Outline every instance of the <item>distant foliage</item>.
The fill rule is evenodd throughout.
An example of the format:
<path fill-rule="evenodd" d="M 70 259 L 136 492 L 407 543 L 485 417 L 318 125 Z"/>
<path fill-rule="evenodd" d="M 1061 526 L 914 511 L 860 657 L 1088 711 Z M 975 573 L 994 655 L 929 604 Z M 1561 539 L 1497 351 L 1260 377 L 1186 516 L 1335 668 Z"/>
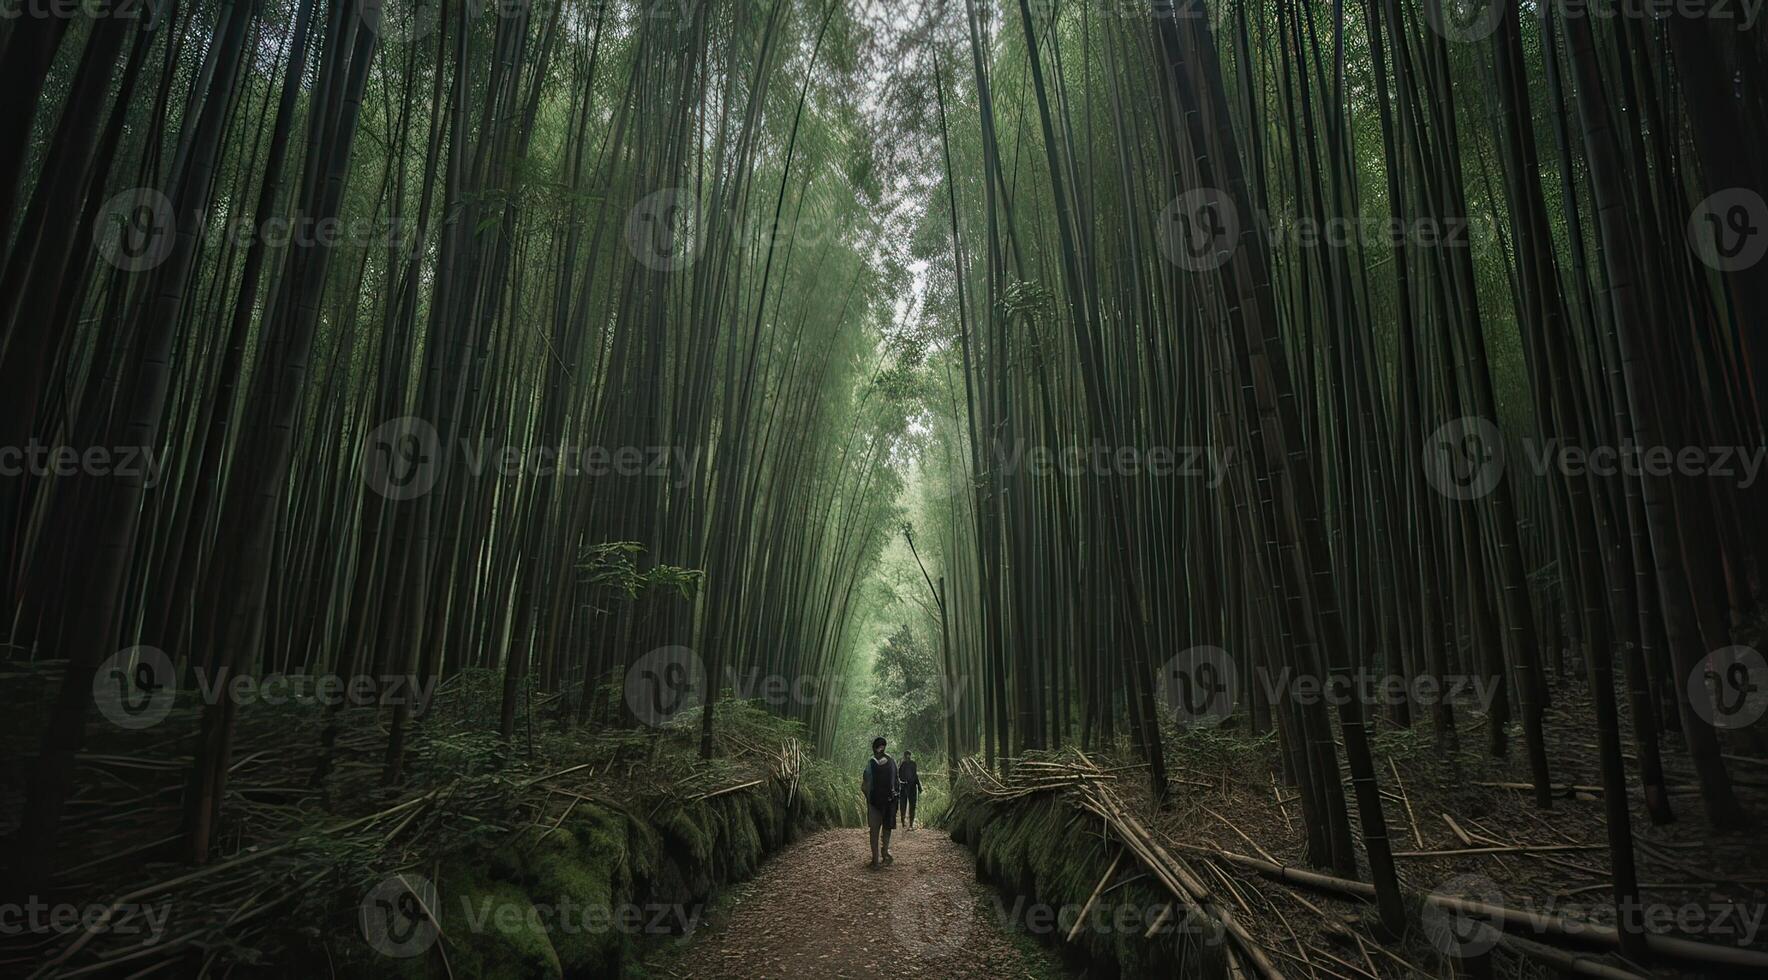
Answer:
<path fill-rule="evenodd" d="M 936 650 L 922 643 L 908 625 L 898 627 L 878 649 L 873 664 L 873 686 L 870 701 L 871 714 L 878 731 L 890 739 L 893 755 L 905 749 L 931 755 L 941 743 L 941 701 L 938 683 L 940 672 Z"/>

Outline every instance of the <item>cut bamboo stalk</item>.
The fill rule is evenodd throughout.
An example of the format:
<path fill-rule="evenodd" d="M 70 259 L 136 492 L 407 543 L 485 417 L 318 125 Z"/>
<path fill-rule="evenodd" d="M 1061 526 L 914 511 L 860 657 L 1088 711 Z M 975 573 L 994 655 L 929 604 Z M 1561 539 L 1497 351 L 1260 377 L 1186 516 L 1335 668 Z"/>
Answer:
<path fill-rule="evenodd" d="M 1125 850 L 1120 848 L 1113 858 L 1107 870 L 1083 905 L 1075 921 L 1066 937 L 1066 941 L 1072 943 L 1081 930 L 1087 916 L 1102 893 L 1106 885 L 1115 873 Z"/>
<path fill-rule="evenodd" d="M 1405 810 L 1416 842 L 1419 849 L 1424 849 L 1426 845 L 1422 837 L 1419 825 L 1408 796 L 1404 788 L 1396 762 L 1390 758 L 1390 769 L 1394 777 L 1396 788 L 1399 792 Z"/>
<path fill-rule="evenodd" d="M 1457 838 L 1466 847 L 1476 847 L 1474 840 L 1459 825 L 1450 814 L 1442 813 L 1442 818 Z"/>
<path fill-rule="evenodd" d="M 1397 858 L 1427 858 L 1484 855 L 1545 853 L 1587 851 L 1602 851 L 1607 849 L 1607 845 L 1507 845 L 1503 846 L 1474 847 L 1443 850 L 1407 851 L 1396 851 L 1393 856 Z"/>

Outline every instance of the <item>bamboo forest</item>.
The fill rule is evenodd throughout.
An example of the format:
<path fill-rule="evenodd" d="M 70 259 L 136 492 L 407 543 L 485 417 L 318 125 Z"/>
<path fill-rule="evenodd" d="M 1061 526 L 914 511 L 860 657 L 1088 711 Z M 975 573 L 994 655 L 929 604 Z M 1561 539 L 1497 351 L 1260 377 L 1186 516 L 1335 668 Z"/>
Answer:
<path fill-rule="evenodd" d="M 1768 977 L 1768 0 L 0 0 L 0 977 L 239 978 L 1491 978 Z"/>

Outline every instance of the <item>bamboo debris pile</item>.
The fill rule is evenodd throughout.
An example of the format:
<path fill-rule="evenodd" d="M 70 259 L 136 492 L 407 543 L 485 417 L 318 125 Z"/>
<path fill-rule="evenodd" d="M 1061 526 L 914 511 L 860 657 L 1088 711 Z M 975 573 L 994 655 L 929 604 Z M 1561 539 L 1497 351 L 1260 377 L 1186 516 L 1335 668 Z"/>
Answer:
<path fill-rule="evenodd" d="M 487 831 L 519 846 L 532 846 L 557 831 L 576 808 L 589 801 L 642 817 L 644 804 L 697 803 L 777 781 L 790 799 L 797 795 L 809 760 L 798 738 L 787 737 L 770 750 L 749 739 L 727 739 L 728 756 L 711 767 L 694 759 L 683 778 L 667 779 L 674 759 L 691 755 L 692 733 L 643 734 L 613 730 L 544 744 L 545 756 L 459 766 L 452 755 L 461 736 L 445 723 L 415 726 L 410 785 L 392 790 L 380 786 L 374 757 L 384 750 L 384 736 L 373 723 L 345 727 L 332 746 L 337 760 L 324 787 L 311 787 L 312 752 L 289 753 L 290 747 L 319 745 L 317 726 L 247 714 L 243 721 L 229 789 L 226 847 L 207 864 L 192 867 L 176 852 L 179 778 L 189 763 L 177 738 L 161 739 L 129 754 L 104 746 L 81 756 L 87 770 L 100 774 L 73 799 L 89 833 L 82 839 L 91 858 L 72 865 L 54 882 L 57 894 L 86 896 L 100 916 L 46 943 L 40 934 L 0 936 L 0 975 L 54 977 L 137 974 L 168 970 L 204 975 L 251 963 L 275 964 L 286 948 L 290 921 L 329 923 L 324 930 L 350 934 L 356 926 L 339 918 L 372 886 L 398 871 L 434 876 L 438 859 Z M 164 929 L 151 935 L 108 925 L 146 910 L 164 911 Z M 660 747 L 680 741 L 679 750 L 660 756 Z"/>
<path fill-rule="evenodd" d="M 1346 926 L 1347 916 L 1329 914 L 1304 896 L 1303 890 L 1362 903 L 1374 901 L 1374 885 L 1286 864 L 1217 811 L 1197 801 L 1197 810 L 1237 834 L 1258 857 L 1223 848 L 1168 840 L 1137 816 L 1123 794 L 1114 769 L 1100 766 L 1072 749 L 1061 756 L 1011 759 L 1005 775 L 993 774 L 973 758 L 960 763 L 960 784 L 999 805 L 1050 792 L 1103 822 L 1108 836 L 1138 861 L 1186 909 L 1230 939 L 1232 954 L 1251 965 L 1229 964 L 1265 975 L 1389 976 L 1398 963 L 1401 976 L 1425 974 L 1394 951 Z M 1541 913 L 1431 890 L 1410 888 L 1415 901 L 1500 928 L 1502 945 L 1520 956 L 1579 975 L 1625 978 L 1641 976 L 1604 957 L 1620 950 L 1620 934 L 1611 926 L 1583 919 Z M 1554 844 L 1499 836 L 1472 817 L 1439 814 L 1462 847 L 1430 848 L 1415 814 L 1407 818 L 1419 850 L 1396 852 L 1400 858 L 1502 860 L 1518 856 L 1565 865 L 1564 857 L 1603 848 L 1565 836 Z M 1768 952 L 1655 934 L 1646 940 L 1651 954 L 1665 964 L 1693 964 L 1719 970 L 1768 971 Z M 1277 898 L 1300 904 L 1324 924 L 1320 933 L 1350 943 L 1368 959 L 1361 967 L 1303 939 L 1278 906 Z M 1274 923 L 1286 932 L 1300 956 L 1253 935 L 1242 922 Z M 1675 864 L 1674 852 L 1690 844 L 1640 841 L 1643 854 Z M 1288 887 L 1275 897 L 1242 877 L 1247 872 Z M 1089 909 L 1107 887 L 1121 860 L 1117 859 L 1086 902 Z M 1398 788 L 1394 802 L 1411 812 L 1414 795 Z M 1701 884 L 1716 889 L 1724 876 L 1709 873 Z M 1275 972 L 1272 954 L 1284 958 L 1282 973 Z M 1395 786 L 1404 786 L 1395 766 Z"/>
<path fill-rule="evenodd" d="M 1186 862 L 1163 847 L 1151 832 L 1125 808 L 1108 786 L 1098 782 L 1087 782 L 1077 789 L 1077 799 L 1084 808 L 1098 816 L 1178 899 L 1232 939 L 1234 944 L 1230 957 L 1237 953 L 1249 960 L 1258 976 L 1281 977 L 1280 973 L 1258 941 L 1241 925 L 1230 910 L 1221 904 Z"/>
<path fill-rule="evenodd" d="M 964 758 L 960 765 L 961 778 L 969 780 L 980 792 L 999 801 L 1011 800 L 1041 793 L 1075 788 L 1096 781 L 1114 779 L 1112 775 L 1094 767 L 1068 764 L 1051 760 L 1037 759 L 1014 760 L 1011 764 L 1011 777 L 1003 782 L 974 758 Z"/>
<path fill-rule="evenodd" d="M 1000 804 L 1049 791 L 1069 794 L 1069 802 L 1101 818 L 1108 829 L 1191 914 L 1201 919 L 1215 934 L 1228 936 L 1233 944 L 1228 953 L 1231 972 L 1237 975 L 1243 970 L 1238 960 L 1242 957 L 1258 977 L 1283 977 L 1262 944 L 1254 938 L 1184 860 L 1171 852 L 1128 809 L 1109 785 L 1117 778 L 1078 752 L 1059 758 L 1015 760 L 1006 779 L 997 778 L 972 759 L 962 761 L 962 774 L 978 791 Z"/>
<path fill-rule="evenodd" d="M 521 808 L 507 779 L 460 779 L 438 786 L 362 816 L 319 824 L 275 842 L 266 840 L 237 850 L 232 856 L 195 868 L 158 862 L 141 862 L 157 879 L 151 884 L 130 883 L 99 903 L 105 910 L 79 931 L 59 936 L 48 945 L 0 951 L 0 971 L 15 975 L 72 977 L 119 972 L 146 973 L 179 963 L 200 964 L 203 974 L 226 965 L 224 959 L 274 949 L 287 924 L 268 917 L 300 906 L 322 918 L 325 911 L 312 903 L 351 884 L 351 874 L 378 865 L 406 864 L 420 843 L 425 851 L 452 839 L 463 822 L 496 823 L 511 820 Z M 143 936 L 139 916 L 147 909 L 163 910 L 165 931 Z M 109 927 L 123 918 L 136 918 L 130 929 Z"/>
<path fill-rule="evenodd" d="M 789 812 L 796 798 L 804 767 L 803 745 L 795 738 L 790 738 L 782 745 L 774 771 L 774 775 L 786 788 L 786 805 Z"/>

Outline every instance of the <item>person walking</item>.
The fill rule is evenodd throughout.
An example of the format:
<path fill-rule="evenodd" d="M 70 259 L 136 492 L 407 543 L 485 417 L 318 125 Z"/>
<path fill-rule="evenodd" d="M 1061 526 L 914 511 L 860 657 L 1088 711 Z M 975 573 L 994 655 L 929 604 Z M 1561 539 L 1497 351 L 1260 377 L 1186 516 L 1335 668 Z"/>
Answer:
<path fill-rule="evenodd" d="M 898 788 L 898 775 L 896 763 L 885 751 L 887 740 L 880 735 L 872 741 L 872 758 L 868 760 L 862 778 L 862 792 L 867 802 L 871 859 L 869 867 L 878 868 L 881 864 L 892 864 L 894 859 L 890 852 L 890 838 L 896 822 L 896 803 Z"/>
<path fill-rule="evenodd" d="M 913 760 L 911 751 L 905 750 L 899 768 L 898 782 L 899 786 L 898 804 L 899 812 L 899 821 L 904 823 L 905 831 L 913 831 L 920 782 L 918 778 L 917 765 Z"/>

